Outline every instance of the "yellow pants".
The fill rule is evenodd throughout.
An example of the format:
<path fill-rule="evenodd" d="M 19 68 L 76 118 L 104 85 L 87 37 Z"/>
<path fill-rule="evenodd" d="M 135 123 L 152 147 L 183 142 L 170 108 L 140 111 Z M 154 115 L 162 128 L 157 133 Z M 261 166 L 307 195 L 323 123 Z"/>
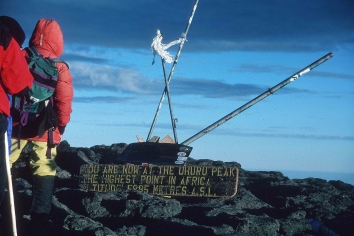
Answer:
<path fill-rule="evenodd" d="M 42 176 L 56 176 L 56 169 L 57 165 L 55 161 L 56 155 L 57 155 L 56 148 L 51 148 L 51 157 L 49 160 L 46 155 L 47 151 L 47 142 L 29 141 L 24 140 L 20 140 L 20 149 L 18 149 L 18 139 L 12 139 L 11 151 L 10 160 L 10 168 L 14 162 L 18 160 L 23 149 L 27 143 L 27 142 L 31 142 L 33 146 L 32 151 L 30 155 L 30 167 L 33 175 Z"/>

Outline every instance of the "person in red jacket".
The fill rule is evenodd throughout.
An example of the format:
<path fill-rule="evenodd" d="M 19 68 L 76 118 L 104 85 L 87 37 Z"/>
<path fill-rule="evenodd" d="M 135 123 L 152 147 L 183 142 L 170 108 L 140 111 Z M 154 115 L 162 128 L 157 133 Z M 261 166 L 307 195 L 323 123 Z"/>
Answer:
<path fill-rule="evenodd" d="M 18 123 L 13 115 L 13 131 L 10 161 L 11 165 L 18 159 L 22 150 L 29 141 L 32 147 L 32 151 L 30 157 L 30 166 L 33 177 L 33 183 L 31 213 L 31 219 L 35 224 L 40 225 L 48 218 L 51 208 L 52 197 L 54 185 L 54 178 L 56 174 L 56 164 L 55 159 L 57 154 L 55 148 L 50 148 L 51 155 L 47 158 L 48 142 L 48 131 L 42 136 L 28 137 L 18 140 L 16 135 L 18 127 Z M 65 63 L 57 62 L 56 65 L 59 73 L 57 86 L 53 95 L 54 99 L 54 108 L 58 121 L 58 127 L 54 130 L 53 135 L 54 143 L 58 145 L 65 130 L 66 125 L 69 123 L 72 110 L 73 89 L 72 82 L 72 77 L 68 67 Z M 44 57 L 53 58 L 58 58 L 62 55 L 64 47 L 64 41 L 62 31 L 58 23 L 54 20 L 44 19 L 40 19 L 36 25 L 29 42 L 29 47 L 35 47 L 40 54 Z M 20 142 L 20 150 L 18 147 L 18 142 Z M 26 54 L 26 50 L 22 51 Z M 34 230 L 37 227 L 33 226 Z"/>
<path fill-rule="evenodd" d="M 0 16 L 0 206 L 2 201 L 6 184 L 7 178 L 5 158 L 5 148 L 5 141 L 4 139 L 8 124 L 7 118 L 10 116 L 10 103 L 8 99 L 8 94 L 13 95 L 15 94 L 20 95 L 25 95 L 32 86 L 33 77 L 30 72 L 26 61 L 21 50 L 21 46 L 25 39 L 25 35 L 23 30 L 17 21 L 10 17 L 6 16 Z"/>

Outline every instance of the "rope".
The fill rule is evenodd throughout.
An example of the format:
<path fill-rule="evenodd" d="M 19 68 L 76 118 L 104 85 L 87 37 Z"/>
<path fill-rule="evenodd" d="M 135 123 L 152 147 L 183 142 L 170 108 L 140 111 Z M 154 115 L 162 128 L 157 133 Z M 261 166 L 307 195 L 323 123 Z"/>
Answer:
<path fill-rule="evenodd" d="M 173 41 L 167 44 L 163 44 L 162 42 L 163 36 L 158 28 L 157 32 L 157 35 L 153 40 L 151 47 L 154 57 L 152 64 L 154 64 L 155 60 L 154 61 L 156 53 L 157 54 L 163 59 L 164 59 L 166 63 L 172 63 L 173 61 L 173 55 L 166 51 L 168 48 L 174 45 L 178 44 L 182 42 L 182 38 Z"/>

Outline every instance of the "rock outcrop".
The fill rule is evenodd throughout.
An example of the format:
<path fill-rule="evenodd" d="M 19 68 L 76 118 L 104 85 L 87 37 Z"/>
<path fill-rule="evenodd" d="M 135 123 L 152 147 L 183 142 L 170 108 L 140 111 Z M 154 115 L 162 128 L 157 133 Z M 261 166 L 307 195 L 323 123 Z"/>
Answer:
<path fill-rule="evenodd" d="M 184 235 L 303 235 L 316 235 L 315 231 L 327 230 L 338 235 L 354 235 L 354 186 L 340 181 L 329 181 L 314 178 L 300 179 L 289 179 L 280 172 L 250 171 L 242 169 L 240 163 L 190 159 L 192 165 L 201 165 L 234 166 L 239 168 L 239 178 L 237 195 L 230 198 L 176 197 L 168 198 L 146 194 L 138 191 L 106 192 L 88 192 L 78 187 L 78 178 L 81 164 L 109 164 L 118 155 L 122 152 L 127 145 L 123 143 L 114 144 L 110 146 L 99 145 L 88 148 L 73 148 L 65 141 L 59 146 L 57 161 L 58 165 L 51 217 L 55 231 L 51 236 L 58 235 L 78 236 L 103 235 L 117 236 L 144 235 Z M 27 147 L 17 163 L 13 166 L 14 186 L 18 232 L 19 236 L 25 235 L 30 224 L 30 213 L 32 180 L 27 164 L 29 156 Z M 10 223 L 8 214 L 9 210 L 2 207 L 2 218 L 1 223 L 6 235 L 11 235 Z M 3 207 L 8 205 L 8 198 L 4 199 Z M 310 218 L 315 220 L 310 224 Z"/>

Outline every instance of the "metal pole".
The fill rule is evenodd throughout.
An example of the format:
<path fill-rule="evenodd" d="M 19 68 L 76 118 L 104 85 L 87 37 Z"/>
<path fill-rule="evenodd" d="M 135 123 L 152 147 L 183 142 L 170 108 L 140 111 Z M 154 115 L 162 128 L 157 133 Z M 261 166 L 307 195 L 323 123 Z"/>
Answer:
<path fill-rule="evenodd" d="M 292 82 L 301 76 L 307 73 L 314 68 L 319 65 L 331 58 L 333 55 L 332 53 L 328 53 L 328 54 L 319 59 L 303 69 L 273 87 L 252 100 L 222 118 L 206 128 L 194 135 L 180 144 L 184 145 L 188 145 L 194 141 L 208 133 L 212 130 L 226 122 L 232 118 L 250 107 L 256 103 L 260 101 L 266 97 L 272 94 L 283 87 Z"/>
<path fill-rule="evenodd" d="M 8 143 L 7 130 L 5 133 L 5 160 L 7 172 L 7 176 L 9 189 L 10 203 L 11 214 L 12 222 L 13 235 L 16 236 L 17 236 L 16 216 L 15 212 L 15 208 L 13 191 L 13 187 L 12 182 L 10 165 L 9 156 L 9 148 Z"/>
<path fill-rule="evenodd" d="M 176 130 L 176 126 L 174 117 L 172 107 L 171 101 L 169 88 L 169 84 L 167 80 L 165 66 L 165 62 L 163 58 L 162 60 L 162 65 L 164 74 L 165 84 L 165 88 L 168 99 L 168 101 L 170 113 L 172 128 L 173 130 L 175 143 L 178 143 L 177 133 Z"/>
<path fill-rule="evenodd" d="M 183 34 L 182 35 L 182 40 L 179 46 L 178 52 L 177 53 L 172 67 L 167 81 L 169 84 L 174 72 L 174 70 L 177 64 L 181 51 L 185 41 L 186 41 L 186 37 L 193 19 L 199 0 L 196 0 L 193 8 L 188 22 L 185 30 Z M 158 104 L 157 110 L 154 117 L 148 136 L 146 140 L 147 141 L 151 138 L 152 132 L 156 123 L 157 117 L 161 108 L 166 92 L 166 86 L 165 88 L 160 99 L 159 106 Z"/>

